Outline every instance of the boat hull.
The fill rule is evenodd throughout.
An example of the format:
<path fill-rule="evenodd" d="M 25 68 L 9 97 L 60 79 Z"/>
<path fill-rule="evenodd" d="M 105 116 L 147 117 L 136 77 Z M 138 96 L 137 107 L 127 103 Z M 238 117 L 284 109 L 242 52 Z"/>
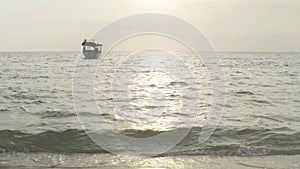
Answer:
<path fill-rule="evenodd" d="M 83 50 L 83 55 L 84 55 L 86 59 L 94 59 L 99 57 L 101 53 L 102 52 L 97 49 L 97 48 L 93 50 L 86 50 L 84 47 Z"/>

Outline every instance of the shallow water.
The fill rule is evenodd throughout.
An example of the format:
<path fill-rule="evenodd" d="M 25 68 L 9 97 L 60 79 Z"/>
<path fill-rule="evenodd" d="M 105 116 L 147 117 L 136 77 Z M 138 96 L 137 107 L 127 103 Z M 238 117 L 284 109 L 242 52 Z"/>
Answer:
<path fill-rule="evenodd" d="M 10 154 L 4 156 L 0 154 L 0 163 L 3 168 L 23 168 L 27 169 L 38 168 L 100 168 L 110 169 L 125 168 L 141 169 L 158 168 L 171 169 L 175 168 L 182 169 L 192 169 L 196 168 L 215 169 L 219 168 L 222 169 L 251 169 L 256 168 L 279 169 L 298 169 L 300 166 L 300 155 L 290 156 L 273 156 L 251 157 L 228 156 L 224 157 L 216 156 L 190 156 L 162 157 L 148 158 L 132 157 L 116 156 L 108 154 L 86 154 L 82 153 L 78 154 L 63 154 L 41 153 L 30 154 L 18 153 Z"/>
<path fill-rule="evenodd" d="M 188 127 L 187 123 L 192 124 L 192 128 L 188 135 L 174 148 L 160 156 L 205 155 L 253 155 L 300 155 L 300 76 L 300 53 L 219 53 L 227 81 L 226 94 L 226 103 L 223 116 L 217 129 L 209 140 L 204 144 L 198 144 L 198 137 L 211 105 L 211 90 L 208 75 L 203 64 L 197 62 L 190 58 L 188 64 L 194 77 L 201 80 L 196 82 L 200 87 L 199 95 L 202 101 L 196 104 L 201 108 L 196 117 L 190 114 L 190 110 L 179 110 L 175 107 L 180 105 L 179 88 L 189 86 L 182 81 L 174 81 L 160 72 L 144 71 L 132 81 L 129 90 L 134 91 L 130 97 L 134 106 L 138 106 L 143 116 L 116 113 L 113 107 L 117 100 L 112 99 L 110 80 L 116 65 L 114 61 L 125 54 L 114 52 L 112 60 L 107 59 L 108 68 L 103 71 L 98 71 L 96 78 L 96 89 L 97 103 L 102 109 L 102 115 L 106 123 L 112 125 L 115 129 L 128 136 L 146 138 L 167 131 Z M 19 152 L 26 153 L 107 153 L 90 140 L 79 123 L 74 107 L 72 95 L 72 80 L 78 53 L 66 52 L 18 52 L 16 53 L 0 53 L 0 116 L 1 120 L 0 127 L 0 150 L 2 154 Z M 160 93 L 156 94 L 150 105 L 144 102 L 146 98 L 151 100 L 149 93 L 159 89 L 164 92 L 165 96 L 160 98 Z M 83 113 L 88 117 L 94 118 L 100 114 L 88 111 Z M 158 82 L 152 78 L 163 76 L 164 81 Z M 192 98 L 187 98 L 192 106 L 196 101 Z M 188 54 L 178 54 L 185 58 L 189 58 Z M 91 125 L 97 125 L 97 121 L 91 121 Z M 160 110 L 163 101 L 165 109 Z M 118 92 L 117 85 L 112 89 Z M 162 90 L 168 85 L 168 90 Z M 192 123 L 196 119 L 196 123 Z"/>

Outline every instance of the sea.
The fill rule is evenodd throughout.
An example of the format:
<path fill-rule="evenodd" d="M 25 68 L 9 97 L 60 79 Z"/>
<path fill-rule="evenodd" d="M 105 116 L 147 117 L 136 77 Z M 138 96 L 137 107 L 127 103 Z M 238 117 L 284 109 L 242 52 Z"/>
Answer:
<path fill-rule="evenodd" d="M 300 53 L 286 52 L 217 52 L 225 81 L 224 90 L 224 104 L 220 113 L 221 116 L 211 136 L 203 143 L 199 142 L 199 137 L 213 105 L 214 89 L 205 61 L 191 57 L 189 53 L 178 52 L 174 62 L 167 57 L 154 57 L 153 67 L 136 68 L 134 74 L 127 74 L 142 60 L 147 63 L 152 62 L 149 53 L 130 58 L 126 52 L 118 52 L 112 53 L 104 59 L 100 59 L 100 64 L 95 74 L 85 74 L 94 78 L 94 93 L 96 104 L 99 108 L 99 112 L 91 112 L 88 107 L 82 112 L 84 102 L 78 103 L 74 97 L 74 79 L 78 70 L 87 69 L 94 63 L 95 59 L 83 60 L 83 64 L 79 63 L 81 55 L 77 52 L 0 52 L 0 168 L 75 168 L 219 168 L 226 167 L 237 168 L 300 168 Z M 146 139 L 161 135 L 162 133 L 188 128 L 184 136 L 175 144 L 165 151 L 153 156 L 139 157 L 128 157 L 120 151 L 129 151 L 130 147 L 116 148 L 120 153 L 101 146 L 89 133 L 91 126 L 97 126 L 97 131 L 109 132 L 112 130 L 132 139 Z M 160 65 L 172 64 L 176 63 L 177 74 L 173 75 L 165 70 Z M 192 82 L 196 87 L 188 88 Z M 184 90 L 193 92 L 181 94 Z M 90 119 L 88 124 L 85 123 L 86 119 Z M 119 146 L 111 142 L 111 146 Z"/>

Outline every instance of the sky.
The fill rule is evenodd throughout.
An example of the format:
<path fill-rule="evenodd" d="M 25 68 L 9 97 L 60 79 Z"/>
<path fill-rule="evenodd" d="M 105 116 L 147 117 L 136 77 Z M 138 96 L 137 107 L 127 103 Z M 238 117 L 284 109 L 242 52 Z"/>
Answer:
<path fill-rule="evenodd" d="M 90 37 L 102 27 L 114 21 L 123 17 L 141 13 L 159 13 L 171 15 L 182 19 L 192 24 L 208 37 L 215 47 L 217 51 L 252 51 L 283 52 L 300 52 L 300 0 L 8 0 L 0 0 L 0 51 L 78 51 L 80 48 L 80 44 L 84 38 Z"/>

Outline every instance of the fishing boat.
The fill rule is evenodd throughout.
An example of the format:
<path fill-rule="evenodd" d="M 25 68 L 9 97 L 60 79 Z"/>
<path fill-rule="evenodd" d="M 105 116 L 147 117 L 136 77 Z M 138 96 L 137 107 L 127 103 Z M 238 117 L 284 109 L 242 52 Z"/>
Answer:
<path fill-rule="evenodd" d="M 83 55 L 84 55 L 86 59 L 95 59 L 99 57 L 102 52 L 102 47 L 103 45 L 99 43 L 95 40 L 94 39 L 86 40 L 85 38 L 84 42 L 82 42 L 83 51 Z"/>

